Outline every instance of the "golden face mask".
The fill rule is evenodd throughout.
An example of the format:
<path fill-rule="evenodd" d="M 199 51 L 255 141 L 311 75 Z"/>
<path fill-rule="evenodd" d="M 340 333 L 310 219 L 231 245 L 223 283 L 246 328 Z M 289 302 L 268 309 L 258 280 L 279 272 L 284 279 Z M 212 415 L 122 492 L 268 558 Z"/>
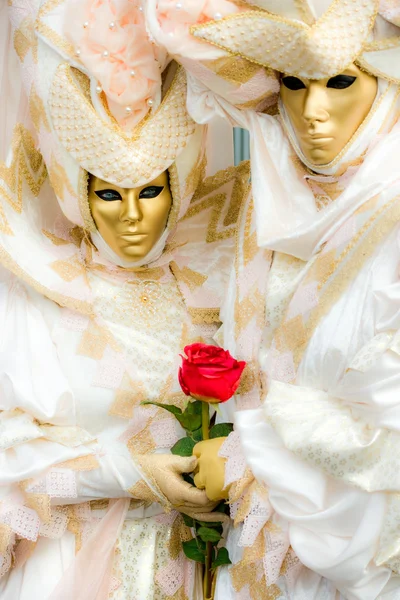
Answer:
<path fill-rule="evenodd" d="M 283 75 L 281 83 L 281 98 L 296 134 L 298 143 L 304 155 L 308 160 L 316 165 L 325 165 L 334 160 L 350 140 L 369 113 L 377 93 L 377 79 L 352 64 L 342 73 L 329 79 L 313 80 Z"/>
<path fill-rule="evenodd" d="M 89 204 L 94 221 L 100 234 L 108 245 L 120 258 L 133 261 L 142 259 L 150 252 L 162 235 L 166 227 L 172 203 L 172 196 L 170 191 L 168 173 L 165 171 L 149 183 L 136 188 L 122 188 L 108 183 L 92 175 L 89 178 Z"/>

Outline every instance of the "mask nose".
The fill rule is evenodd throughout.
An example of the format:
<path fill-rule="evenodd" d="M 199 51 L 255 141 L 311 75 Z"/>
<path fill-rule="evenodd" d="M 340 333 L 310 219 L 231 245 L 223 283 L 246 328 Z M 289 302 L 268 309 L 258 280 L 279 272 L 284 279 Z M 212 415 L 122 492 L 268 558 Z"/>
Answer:
<path fill-rule="evenodd" d="M 305 98 L 302 117 L 305 122 L 310 125 L 316 122 L 325 122 L 329 120 L 329 115 L 327 103 L 328 103 L 326 89 L 317 83 L 311 83 L 309 87 Z"/>
<path fill-rule="evenodd" d="M 143 218 L 143 214 L 140 205 L 139 199 L 135 189 L 127 190 L 123 197 L 120 214 L 120 221 L 133 222 L 141 221 Z"/>

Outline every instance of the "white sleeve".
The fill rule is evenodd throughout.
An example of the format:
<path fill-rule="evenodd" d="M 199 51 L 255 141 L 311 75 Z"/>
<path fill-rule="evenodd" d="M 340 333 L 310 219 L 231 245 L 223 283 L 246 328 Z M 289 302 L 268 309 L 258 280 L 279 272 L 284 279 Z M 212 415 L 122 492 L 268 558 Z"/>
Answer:
<path fill-rule="evenodd" d="M 268 487 L 271 505 L 277 513 L 287 524 L 291 544 L 300 561 L 307 567 L 332 581 L 340 592 L 349 600 L 376 600 L 385 589 L 391 576 L 390 569 L 376 565 L 375 561 L 386 513 L 387 501 L 385 494 L 379 493 L 370 494 L 334 480 L 322 471 L 307 463 L 285 447 L 281 438 L 268 422 L 265 411 L 261 409 L 236 413 L 235 425 L 240 434 L 245 457 L 256 478 Z"/>

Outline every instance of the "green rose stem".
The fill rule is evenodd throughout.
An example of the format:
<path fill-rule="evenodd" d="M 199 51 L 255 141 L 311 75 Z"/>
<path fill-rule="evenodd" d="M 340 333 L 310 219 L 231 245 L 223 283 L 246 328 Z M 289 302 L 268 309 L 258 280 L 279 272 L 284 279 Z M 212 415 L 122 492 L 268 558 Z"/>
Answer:
<path fill-rule="evenodd" d="M 204 600 L 212 600 L 212 581 L 213 579 L 211 567 L 212 563 L 212 543 L 207 541 L 206 546 L 205 569 L 204 575 L 203 586 Z M 202 401 L 202 434 L 203 440 L 209 440 L 209 403 Z"/>

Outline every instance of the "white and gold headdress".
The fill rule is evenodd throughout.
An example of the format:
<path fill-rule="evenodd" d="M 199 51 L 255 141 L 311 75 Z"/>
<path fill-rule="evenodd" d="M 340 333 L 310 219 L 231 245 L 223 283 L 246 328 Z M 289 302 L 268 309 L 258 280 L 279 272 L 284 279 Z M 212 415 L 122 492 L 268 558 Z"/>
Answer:
<path fill-rule="evenodd" d="M 231 55 L 239 56 L 259 65 L 292 75 L 316 79 L 331 77 L 342 71 L 352 62 L 356 62 L 370 73 L 396 82 L 400 81 L 400 3 L 396 0 L 333 0 L 257 0 L 245 1 L 241 3 L 241 10 L 235 14 L 191 26 L 191 32 L 196 38 L 210 43 Z"/>
<path fill-rule="evenodd" d="M 14 32 L 13 41 L 21 63 L 21 75 L 29 107 L 28 113 L 15 129 L 13 148 L 5 165 L 0 164 L 0 261 L 60 304 L 86 310 L 90 295 L 85 278 L 85 255 L 80 250 L 82 240 L 97 230 L 90 212 L 87 192 L 88 172 L 122 187 L 133 187 L 146 184 L 165 170 L 169 170 L 171 190 L 174 200 L 164 239 L 167 244 L 180 217 L 185 214 L 200 177 L 205 145 L 205 128 L 195 124 L 186 110 L 186 74 L 163 49 L 155 45 L 147 33 L 139 3 L 131 0 L 116 2 L 83 0 L 55 0 L 12 0 L 9 4 L 9 13 Z M 116 8 L 112 21 L 106 11 L 110 6 Z M 130 46 L 131 39 L 141 44 Z"/>

